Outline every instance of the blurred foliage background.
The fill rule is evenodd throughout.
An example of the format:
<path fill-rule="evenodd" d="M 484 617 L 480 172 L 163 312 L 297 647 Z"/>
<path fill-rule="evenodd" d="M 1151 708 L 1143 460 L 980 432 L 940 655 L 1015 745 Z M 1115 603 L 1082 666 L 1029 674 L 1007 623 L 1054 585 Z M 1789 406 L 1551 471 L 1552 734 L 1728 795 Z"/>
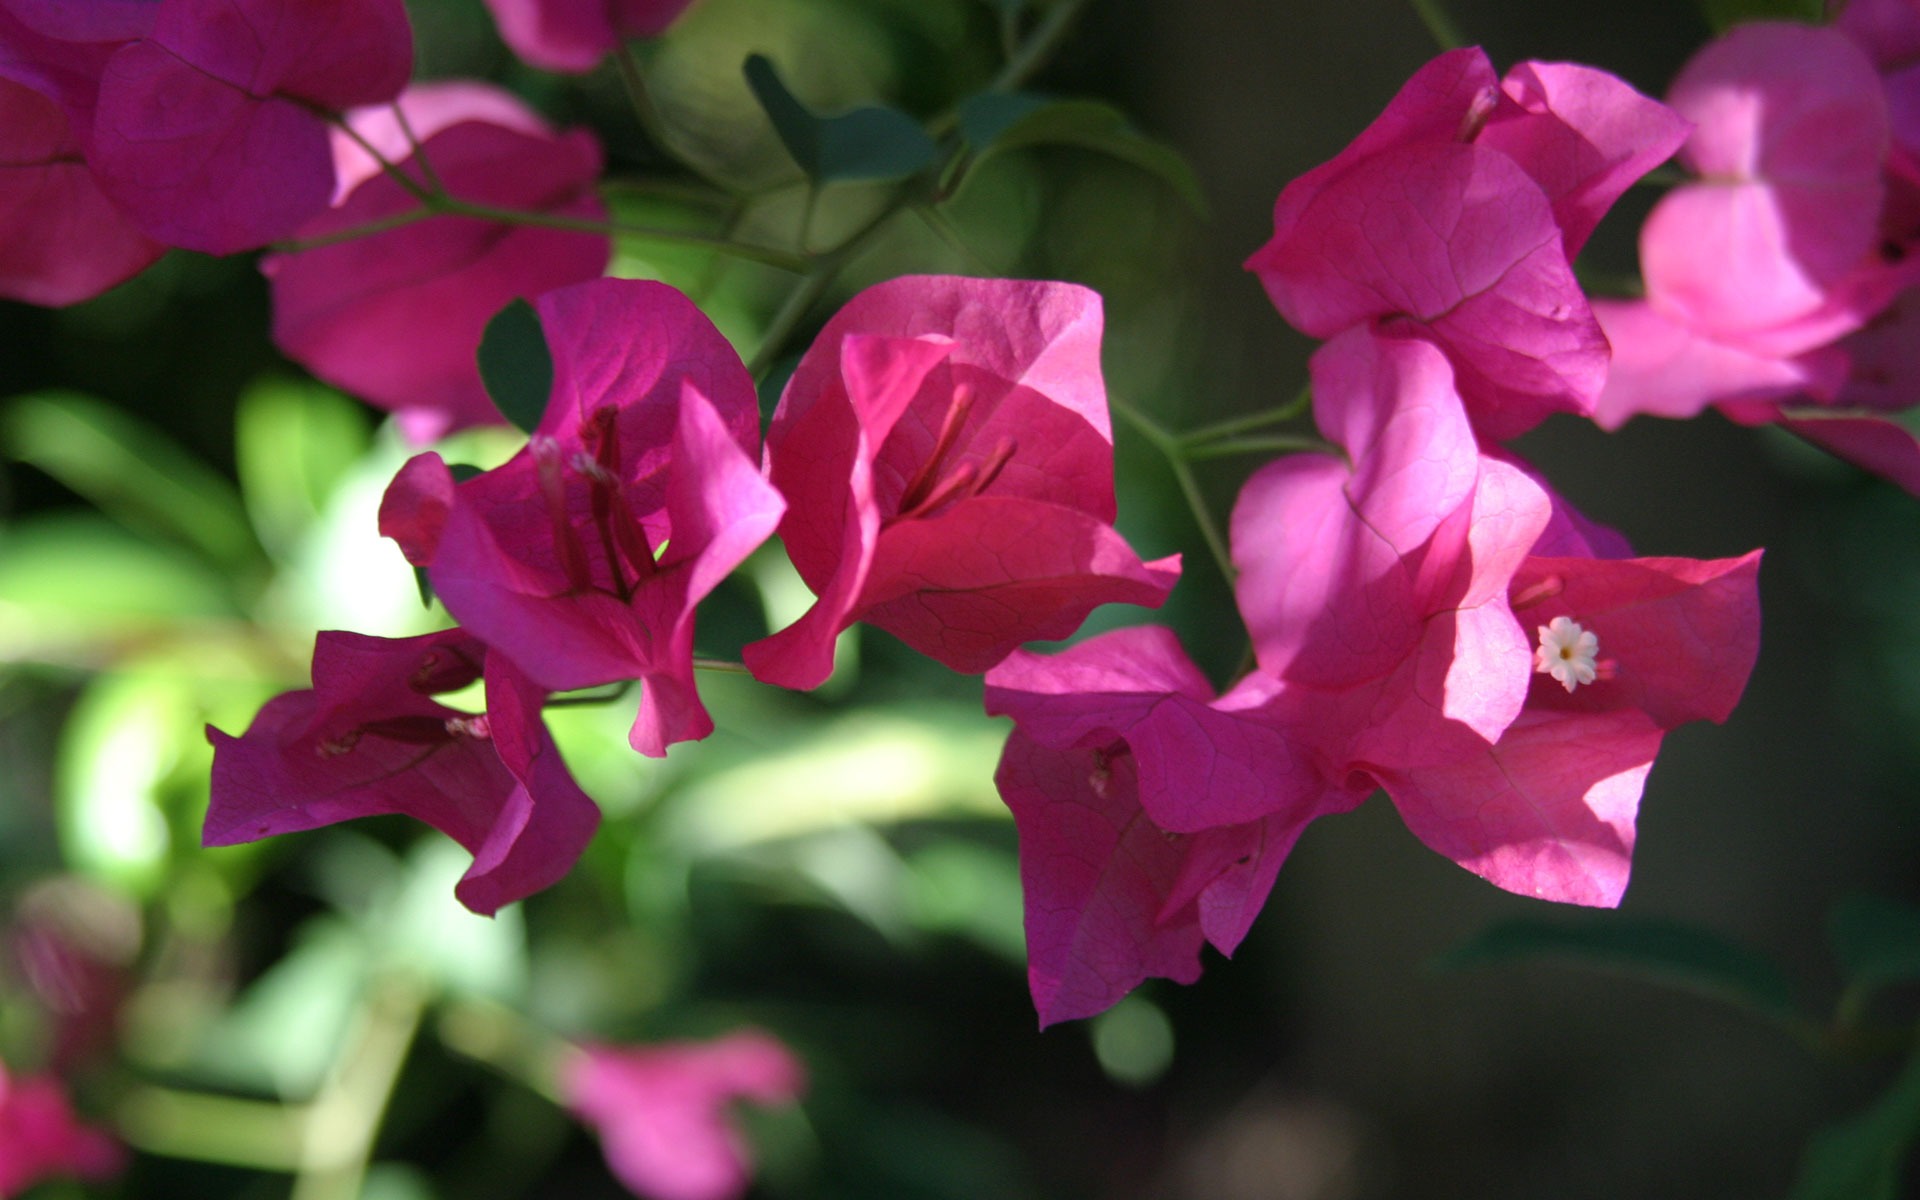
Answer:
<path fill-rule="evenodd" d="M 541 1092 L 540 1038 L 641 1042 L 764 1026 L 798 1049 L 814 1079 L 800 1110 L 746 1114 L 765 1197 L 1153 1197 L 1171 1200 L 1862 1195 L 1798 1174 L 1809 1138 L 1882 1102 L 1866 1156 L 1893 1164 L 1920 1119 L 1893 1081 L 1910 1038 L 1920 877 L 1920 524 L 1911 498 L 1762 430 L 1639 421 L 1615 436 L 1557 418 L 1519 445 L 1591 517 L 1621 527 L 1642 553 L 1716 557 L 1765 545 L 1763 656 L 1732 722 L 1673 733 L 1646 789 L 1634 883 L 1614 924 L 1582 923 L 1487 886 L 1415 843 L 1382 797 L 1307 832 L 1243 950 L 1188 989 L 1154 982 L 1102 1018 L 1037 1033 L 1025 982 L 1013 829 L 990 783 L 1004 724 L 979 715 L 979 687 L 871 632 L 820 694 L 786 694 L 731 675 L 702 677 L 720 732 L 655 763 L 625 749 L 631 702 L 550 713 L 569 763 L 609 820 L 569 880 L 488 922 L 452 902 L 462 858 L 442 837 L 394 818 L 214 853 L 197 848 L 210 758 L 205 723 L 237 733 L 267 696 L 302 684 L 316 628 L 399 635 L 435 627 L 399 554 L 374 533 L 376 500 L 407 450 L 374 413 L 305 379 L 271 347 L 266 288 L 250 261 L 179 253 L 103 298 L 60 313 L 0 305 L 0 756 L 0 893 L 6 903 L 0 1057 L 19 1071 L 56 1067 L 139 1154 L 107 1195 L 401 1199 L 620 1195 L 589 1136 Z M 1304 5 L 1097 0 L 1033 87 L 1113 106 L 1072 144 L 1000 147 L 933 214 L 901 213 L 847 266 L 787 350 L 859 286 L 910 270 L 1063 278 L 1097 287 L 1107 302 L 1106 370 L 1113 393 L 1177 430 L 1284 403 L 1302 386 L 1309 343 L 1284 325 L 1240 262 L 1264 240 L 1279 187 L 1345 145 L 1435 46 L 1403 0 Z M 644 57 L 677 151 L 703 172 L 757 191 L 736 232 L 765 244 L 830 243 L 885 201 L 886 185 L 830 184 L 812 207 L 740 74 L 747 52 L 767 54 L 794 92 L 824 111 L 880 100 L 934 120 L 1001 69 L 1000 5 L 979 0 L 706 0 Z M 1450 15 L 1496 59 L 1582 59 L 1656 93 L 1711 29 L 1694 7 L 1653 0 L 1582 6 L 1455 0 Z M 562 122 L 596 126 L 620 178 L 682 175 L 637 126 L 612 70 L 569 81 L 514 64 L 476 0 L 415 0 L 420 75 L 498 78 Z M 1162 458 L 1120 421 L 1121 528 L 1145 558 L 1184 550 L 1188 573 L 1164 615 L 1220 682 L 1245 652 L 1228 591 Z M 793 283 L 778 269 L 635 241 L 620 245 L 614 270 L 684 287 L 750 355 Z M 775 554 L 733 579 L 701 613 L 701 651 L 725 658 L 806 603 Z M 1632 278 L 1634 229 L 1655 193 L 1638 188 L 1600 230 L 1581 266 L 1594 281 Z M 711 209 L 639 187 L 616 198 L 636 220 L 712 228 Z M 1219 517 L 1257 460 L 1209 461 L 1200 482 Z M 465 461 L 504 458 L 510 437 L 466 434 Z M 347 1113 L 322 1151 L 294 1119 Z M 1106 609 L 1088 631 L 1145 619 Z"/>

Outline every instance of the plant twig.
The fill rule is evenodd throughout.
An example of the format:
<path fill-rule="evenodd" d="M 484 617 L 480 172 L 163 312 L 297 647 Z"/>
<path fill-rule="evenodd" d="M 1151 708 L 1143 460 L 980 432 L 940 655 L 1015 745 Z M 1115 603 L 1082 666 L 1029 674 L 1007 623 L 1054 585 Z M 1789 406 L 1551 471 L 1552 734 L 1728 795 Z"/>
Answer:
<path fill-rule="evenodd" d="M 1441 6 L 1439 0 L 1409 0 L 1410 4 L 1427 28 L 1432 37 L 1443 51 L 1460 48 L 1468 43 L 1461 32 Z"/>
<path fill-rule="evenodd" d="M 1177 436 L 1166 430 L 1144 413 L 1124 402 L 1109 398 L 1110 407 L 1139 429 L 1166 459 L 1185 498 L 1211 554 L 1225 578 L 1231 583 L 1236 574 L 1226 542 L 1213 518 Z"/>

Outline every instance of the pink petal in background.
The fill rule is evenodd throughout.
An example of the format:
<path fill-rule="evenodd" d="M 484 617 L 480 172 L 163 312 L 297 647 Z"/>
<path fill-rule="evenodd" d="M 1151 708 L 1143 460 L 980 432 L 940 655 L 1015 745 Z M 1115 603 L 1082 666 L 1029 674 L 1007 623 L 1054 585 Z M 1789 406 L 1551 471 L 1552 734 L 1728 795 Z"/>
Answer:
<path fill-rule="evenodd" d="M 284 352 L 330 383 L 408 419 L 408 433 L 426 440 L 453 429 L 502 421 L 479 377 L 474 357 L 486 324 L 509 301 L 600 276 L 611 250 L 605 234 L 508 225 L 456 216 L 437 216 L 377 234 L 261 260 L 273 289 L 275 341 Z M 436 177 L 456 198 L 502 208 L 598 221 L 608 216 L 593 190 L 603 164 L 599 143 L 587 131 L 556 132 L 516 98 L 487 84 L 451 82 L 412 87 L 397 102 Z M 326 213 L 298 229 L 297 239 L 315 239 L 415 210 L 420 204 L 344 133 L 335 131 L 332 142 L 342 192 Z M 420 174 L 393 106 L 381 105 L 349 114 L 356 131 L 417 178 Z"/>

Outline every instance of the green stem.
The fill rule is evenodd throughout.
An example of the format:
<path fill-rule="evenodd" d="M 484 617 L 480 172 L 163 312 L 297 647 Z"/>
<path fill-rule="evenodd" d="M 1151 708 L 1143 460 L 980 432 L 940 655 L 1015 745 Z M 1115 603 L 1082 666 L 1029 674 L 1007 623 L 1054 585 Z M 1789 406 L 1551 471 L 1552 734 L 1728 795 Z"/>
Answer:
<path fill-rule="evenodd" d="M 634 681 L 629 680 L 618 683 L 607 689 L 589 693 L 566 695 L 548 699 L 542 707 L 549 708 L 586 707 L 611 703 L 624 697 L 632 687 Z"/>
<path fill-rule="evenodd" d="M 508 209 L 441 196 L 428 201 L 430 207 L 441 213 L 533 227 L 548 228 L 616 236 L 629 236 L 670 243 L 700 247 L 759 262 L 784 270 L 798 272 L 807 269 L 806 259 L 789 252 L 731 240 L 717 235 L 681 230 L 673 230 L 557 214 Z"/>
<path fill-rule="evenodd" d="M 1225 578 L 1231 583 L 1236 574 L 1226 542 L 1214 520 L 1181 446 L 1180 439 L 1131 405 L 1109 397 L 1110 407 L 1138 428 L 1165 458 L 1192 512 L 1209 550 Z"/>
<path fill-rule="evenodd" d="M 770 322 L 766 333 L 748 366 L 750 374 L 757 381 L 762 380 L 794 331 L 810 309 L 829 289 L 840 271 L 878 233 L 900 208 L 902 201 L 898 192 L 894 198 L 885 204 L 866 222 L 846 238 L 839 246 L 816 257 L 811 268 L 790 293 Z"/>
<path fill-rule="evenodd" d="M 1466 40 L 1437 0 L 1409 0 L 1410 4 L 1427 28 L 1430 34 L 1443 51 L 1456 49 L 1467 44 Z"/>
<path fill-rule="evenodd" d="M 117 1129 L 130 1144 L 157 1155 L 252 1169 L 293 1172 L 302 1161 L 304 1140 L 301 1109 L 273 1102 L 206 1094 L 156 1086 L 142 1086 L 127 1095 L 117 1113 Z"/>
<path fill-rule="evenodd" d="M 408 141 L 412 159 L 418 163 L 423 182 L 434 192 L 445 194 L 446 190 L 425 153 L 422 142 L 416 135 L 401 105 L 396 101 L 391 105 L 397 124 Z"/>
<path fill-rule="evenodd" d="M 412 224 L 439 214 L 431 207 L 420 207 L 309 238 L 278 243 L 273 248 L 276 253 L 293 254 L 372 236 Z"/>
<path fill-rule="evenodd" d="M 969 264 L 969 269 L 989 277 L 998 273 L 966 244 L 953 222 L 934 205 L 913 205 L 910 210 L 918 217 L 951 248 Z"/>
<path fill-rule="evenodd" d="M 626 193 L 695 205 L 727 212 L 736 206 L 740 198 L 729 191 L 717 190 L 704 184 L 690 183 L 678 180 L 650 178 L 603 178 L 599 186 L 603 194 Z"/>
<path fill-rule="evenodd" d="M 565 1104 L 558 1087 L 559 1068 L 567 1058 L 578 1052 L 571 1044 L 543 1030 L 516 1011 L 491 1001 L 467 999 L 448 1004 L 437 1023 L 436 1031 L 442 1043 L 455 1052 L 485 1064 L 561 1106 Z"/>
<path fill-rule="evenodd" d="M 696 657 L 693 661 L 693 665 L 696 670 L 702 670 L 715 673 L 747 675 L 751 673 L 744 664 L 731 661 L 700 657 Z"/>
<path fill-rule="evenodd" d="M 429 203 L 441 193 L 424 185 L 407 174 L 396 164 L 390 161 L 343 117 L 335 115 L 331 118 L 336 127 L 340 129 L 378 164 L 383 172 L 390 176 L 401 187 L 423 203 Z"/>
<path fill-rule="evenodd" d="M 989 86 L 991 92 L 1009 92 L 1017 90 L 1041 69 L 1064 41 L 1075 23 L 1089 5 L 1090 0 L 1064 0 L 1052 9 L 1028 38 L 1009 59 Z"/>
<path fill-rule="evenodd" d="M 1177 438 L 1184 446 L 1193 447 L 1209 442 L 1231 438 L 1291 420 L 1300 414 L 1311 401 L 1311 386 L 1304 387 L 1284 405 L 1235 418 L 1231 418 L 1180 433 Z"/>
<path fill-rule="evenodd" d="M 345 1054 L 338 1060 L 305 1115 L 302 1153 L 289 1200 L 358 1200 L 381 1123 L 422 1018 L 425 996 L 415 983 L 390 977 L 373 985 Z"/>
<path fill-rule="evenodd" d="M 1303 451 L 1338 454 L 1338 450 L 1317 437 L 1274 435 L 1275 436 L 1221 439 L 1200 445 L 1188 444 L 1183 447 L 1184 456 L 1190 461 L 1250 454 L 1287 453 Z"/>

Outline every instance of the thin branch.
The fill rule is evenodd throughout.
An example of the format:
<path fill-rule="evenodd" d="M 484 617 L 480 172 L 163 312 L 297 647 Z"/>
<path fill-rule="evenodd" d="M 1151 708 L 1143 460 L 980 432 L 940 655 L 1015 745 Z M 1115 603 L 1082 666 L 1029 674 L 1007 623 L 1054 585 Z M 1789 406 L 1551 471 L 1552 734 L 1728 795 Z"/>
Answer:
<path fill-rule="evenodd" d="M 1431 36 L 1443 51 L 1460 48 L 1468 43 L 1451 19 L 1441 6 L 1439 0 L 1409 0 L 1410 4 L 1427 28 Z"/>
<path fill-rule="evenodd" d="M 447 190 L 435 171 L 425 153 L 422 140 L 417 137 L 401 104 L 396 101 L 391 105 L 399 127 L 409 143 L 412 160 L 418 163 L 423 180 L 433 191 L 444 194 Z"/>
<path fill-rule="evenodd" d="M 1000 92 L 1016 91 L 1041 69 L 1064 42 L 1075 23 L 1089 5 L 1091 0 L 1064 0 L 1053 8 L 1007 62 L 989 86 L 989 91 Z"/>
<path fill-rule="evenodd" d="M 388 160 L 384 155 L 342 116 L 335 114 L 330 116 L 334 125 L 341 130 L 379 165 L 382 171 L 394 179 L 399 186 L 424 203 L 429 203 L 444 193 L 428 188 L 408 175 L 397 165 Z"/>
<path fill-rule="evenodd" d="M 1110 407 L 1139 429 L 1166 459 L 1209 549 L 1224 577 L 1230 582 L 1236 577 L 1227 544 L 1213 518 L 1177 436 L 1166 430 L 1144 413 L 1130 405 L 1109 397 Z"/>
<path fill-rule="evenodd" d="M 1340 451 L 1319 438 L 1308 436 L 1271 435 L 1273 436 L 1220 439 L 1200 445 L 1189 444 L 1183 447 L 1184 456 L 1190 461 L 1250 454 L 1266 454 L 1300 452 L 1313 452 L 1339 455 Z"/>

